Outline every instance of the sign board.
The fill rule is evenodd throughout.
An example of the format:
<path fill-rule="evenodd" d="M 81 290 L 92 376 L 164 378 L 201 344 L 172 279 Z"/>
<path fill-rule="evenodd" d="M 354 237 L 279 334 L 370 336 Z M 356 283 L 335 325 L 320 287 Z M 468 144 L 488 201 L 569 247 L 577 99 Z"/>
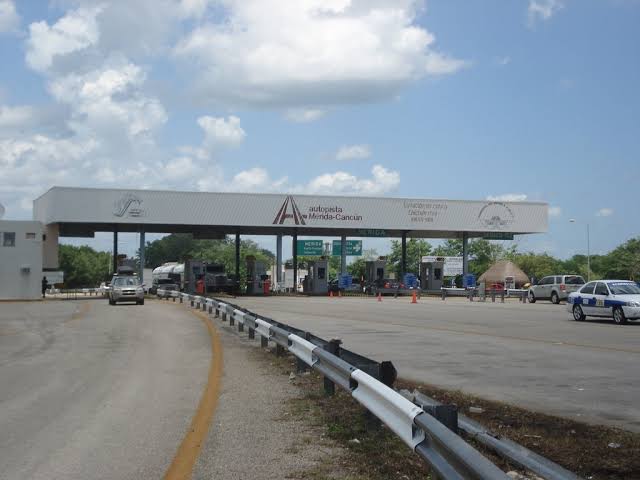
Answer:
<path fill-rule="evenodd" d="M 510 233 L 502 232 L 490 232 L 482 234 L 482 238 L 489 240 L 513 240 L 514 238 L 514 234 Z"/>
<path fill-rule="evenodd" d="M 443 274 L 445 277 L 452 276 L 463 275 L 463 257 L 459 256 L 422 256 L 422 262 L 433 262 L 440 261 L 444 262 L 444 270 Z"/>
<path fill-rule="evenodd" d="M 375 229 L 358 229 L 356 232 L 356 236 L 367 237 L 376 237 L 383 238 L 388 236 L 386 231 L 385 230 Z"/>
<path fill-rule="evenodd" d="M 346 256 L 362 256 L 362 240 L 347 240 L 346 245 Z M 334 240 L 332 248 L 332 256 L 341 256 L 341 240 Z"/>
<path fill-rule="evenodd" d="M 47 272 L 43 272 L 43 276 L 45 276 L 49 285 L 63 284 L 64 282 L 64 272 L 62 271 L 45 271 Z"/>
<path fill-rule="evenodd" d="M 297 240 L 297 255 L 302 256 L 319 256 L 323 255 L 324 246 L 322 240 Z"/>

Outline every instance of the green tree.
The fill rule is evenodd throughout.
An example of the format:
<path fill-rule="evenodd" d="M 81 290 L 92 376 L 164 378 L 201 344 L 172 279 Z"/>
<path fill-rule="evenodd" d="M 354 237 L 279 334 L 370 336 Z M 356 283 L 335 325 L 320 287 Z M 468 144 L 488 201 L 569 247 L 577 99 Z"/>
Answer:
<path fill-rule="evenodd" d="M 359 257 L 347 266 L 348 273 L 352 275 L 354 282 L 359 282 L 361 278 L 365 277 L 366 267 L 366 262 L 368 261 L 375 260 L 380 257 L 375 249 L 369 249 L 363 251 L 363 255 Z"/>
<path fill-rule="evenodd" d="M 419 274 L 419 266 L 422 256 L 431 254 L 432 246 L 426 241 L 422 239 L 411 238 L 407 240 L 406 267 L 406 273 L 410 273 Z M 400 279 L 402 271 L 402 242 L 397 240 L 392 240 L 391 245 L 391 252 L 388 257 L 389 270 L 395 272 L 396 278 Z"/>
<path fill-rule="evenodd" d="M 432 255 L 439 256 L 462 256 L 463 252 L 463 244 L 462 240 L 456 239 L 448 239 L 442 244 L 435 248 Z"/>
<path fill-rule="evenodd" d="M 108 281 L 110 277 L 111 256 L 109 252 L 99 252 L 87 246 L 74 246 L 61 244 L 59 247 L 59 265 L 65 276 L 65 286 L 69 288 L 90 287 L 96 287 L 103 281 Z"/>

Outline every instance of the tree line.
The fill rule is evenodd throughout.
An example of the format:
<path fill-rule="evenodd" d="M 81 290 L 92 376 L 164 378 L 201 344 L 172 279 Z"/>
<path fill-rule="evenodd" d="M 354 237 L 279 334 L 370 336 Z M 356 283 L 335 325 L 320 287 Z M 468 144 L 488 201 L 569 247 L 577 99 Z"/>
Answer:
<path fill-rule="evenodd" d="M 509 260 L 514 262 L 530 277 L 541 278 L 548 275 L 564 273 L 581 275 L 587 277 L 587 255 L 575 255 L 568 259 L 559 259 L 546 253 L 520 252 L 516 244 L 506 245 L 498 241 L 476 239 L 469 242 L 469 271 L 479 276 L 498 260 Z M 227 273 L 235 274 L 235 241 L 231 236 L 221 240 L 196 240 L 189 234 L 172 234 L 160 239 L 146 244 L 145 257 L 145 268 L 154 268 L 167 262 L 182 262 L 188 259 L 202 260 L 223 264 Z M 111 267 L 111 253 L 94 250 L 87 246 L 59 245 L 60 268 L 65 274 L 65 286 L 69 288 L 98 286 L 101 281 L 110 281 Z M 591 256 L 591 279 L 610 278 L 640 280 L 640 237 L 629 240 L 606 254 Z M 462 240 L 448 240 L 435 247 L 423 239 L 407 239 L 407 272 L 418 274 L 420 260 L 423 255 L 449 256 L 462 256 Z M 252 255 L 268 269 L 275 263 L 275 255 L 251 240 L 241 240 L 240 263 L 240 279 L 246 277 L 245 256 Z M 363 255 L 348 265 L 348 272 L 353 275 L 355 282 L 364 276 L 366 261 L 378 258 L 376 250 L 364 250 Z M 388 263 L 388 272 L 394 272 L 398 279 L 401 273 L 401 241 L 392 240 L 390 253 L 386 256 Z M 336 278 L 340 268 L 340 257 L 331 256 L 329 260 L 329 277 Z M 299 257 L 299 268 L 304 269 L 312 257 Z"/>

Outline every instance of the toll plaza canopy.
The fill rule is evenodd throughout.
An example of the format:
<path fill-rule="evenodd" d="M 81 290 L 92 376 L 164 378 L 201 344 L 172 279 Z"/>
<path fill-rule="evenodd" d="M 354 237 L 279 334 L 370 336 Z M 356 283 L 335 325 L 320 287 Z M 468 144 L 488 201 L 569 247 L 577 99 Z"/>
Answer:
<path fill-rule="evenodd" d="M 171 233 L 188 232 L 203 238 L 215 238 L 224 234 L 350 236 L 446 238 L 481 237 L 490 238 L 507 238 L 511 235 L 546 232 L 548 223 L 548 205 L 544 203 L 393 198 L 378 198 L 355 196 L 324 196 L 316 195 L 221 193 L 54 187 L 34 201 L 34 218 L 47 226 L 55 224 L 58 236 L 92 237 L 95 232 L 144 232 Z"/>

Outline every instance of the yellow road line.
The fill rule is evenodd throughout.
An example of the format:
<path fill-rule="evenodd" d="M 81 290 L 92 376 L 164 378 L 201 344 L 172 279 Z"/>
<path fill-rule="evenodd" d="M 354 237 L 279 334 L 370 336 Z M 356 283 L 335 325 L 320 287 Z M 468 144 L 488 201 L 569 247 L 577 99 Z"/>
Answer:
<path fill-rule="evenodd" d="M 212 354 L 207 383 L 190 426 L 172 462 L 164 476 L 165 480 L 191 479 L 192 471 L 206 437 L 212 417 L 217 405 L 223 368 L 223 355 L 221 342 L 217 331 L 206 314 L 190 310 L 201 319 L 208 329 L 211 342 Z"/>

